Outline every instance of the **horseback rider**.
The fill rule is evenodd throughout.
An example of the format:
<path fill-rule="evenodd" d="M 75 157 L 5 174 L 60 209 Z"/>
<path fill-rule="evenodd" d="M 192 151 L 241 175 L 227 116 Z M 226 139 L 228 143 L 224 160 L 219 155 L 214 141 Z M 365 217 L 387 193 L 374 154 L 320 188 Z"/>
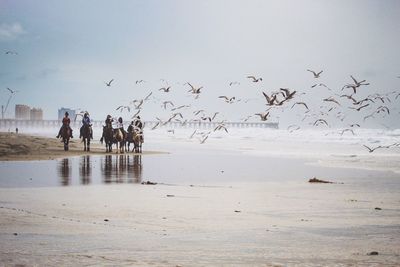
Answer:
<path fill-rule="evenodd" d="M 90 131 L 90 138 L 93 139 L 93 134 L 91 126 L 92 126 L 91 121 L 89 115 L 89 113 L 87 112 L 85 112 L 83 117 L 82 120 L 82 124 L 83 124 L 81 128 L 80 129 L 80 137 L 78 138 L 82 138 L 83 134 L 83 131 L 84 127 L 89 127 Z"/>
<path fill-rule="evenodd" d="M 111 115 L 107 115 L 107 117 L 105 121 L 106 127 L 112 128 L 112 124 L 114 120 L 113 119 Z"/>
<path fill-rule="evenodd" d="M 124 140 L 126 138 L 126 134 L 127 134 L 125 130 L 124 129 L 123 125 L 123 121 L 122 117 L 119 117 L 117 123 L 117 128 L 120 129 L 123 135 Z"/>
<path fill-rule="evenodd" d="M 56 137 L 56 138 L 60 138 L 62 132 L 65 128 L 70 130 L 71 134 L 71 138 L 73 138 L 72 132 L 72 128 L 70 126 L 70 122 L 69 113 L 67 112 L 65 112 L 65 115 L 62 121 L 62 125 L 57 136 Z"/>
<path fill-rule="evenodd" d="M 143 124 L 141 120 L 140 116 L 137 116 L 135 120 L 132 122 L 134 122 L 134 126 L 139 128 L 141 131 L 143 128 Z"/>
<path fill-rule="evenodd" d="M 104 136 L 104 129 L 108 128 L 111 129 L 112 129 L 112 124 L 114 120 L 113 119 L 111 115 L 107 115 L 105 122 L 105 126 L 103 128 L 103 134 L 100 140 L 100 142 L 103 142 Z"/>

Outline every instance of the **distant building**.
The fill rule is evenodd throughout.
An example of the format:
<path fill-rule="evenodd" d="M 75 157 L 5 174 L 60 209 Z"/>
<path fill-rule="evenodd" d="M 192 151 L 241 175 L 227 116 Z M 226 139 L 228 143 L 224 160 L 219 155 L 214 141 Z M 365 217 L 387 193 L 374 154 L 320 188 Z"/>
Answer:
<path fill-rule="evenodd" d="M 68 112 L 69 113 L 69 117 L 71 118 L 75 118 L 76 111 L 69 108 L 65 108 L 63 107 L 58 110 L 58 120 L 62 120 L 65 114 L 65 112 Z"/>
<path fill-rule="evenodd" d="M 30 120 L 35 120 L 35 121 L 39 120 L 43 120 L 43 113 L 42 109 L 38 108 L 32 108 L 30 111 Z"/>
<path fill-rule="evenodd" d="M 26 105 L 18 104 L 16 105 L 15 106 L 15 119 L 20 120 L 30 120 L 30 107 Z"/>

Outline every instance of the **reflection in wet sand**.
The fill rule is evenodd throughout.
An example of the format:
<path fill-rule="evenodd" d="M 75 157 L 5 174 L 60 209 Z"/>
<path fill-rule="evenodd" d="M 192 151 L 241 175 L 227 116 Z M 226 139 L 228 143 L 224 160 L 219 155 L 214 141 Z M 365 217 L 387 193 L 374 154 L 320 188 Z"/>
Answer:
<path fill-rule="evenodd" d="M 92 168 L 91 157 L 88 155 L 81 157 L 80 164 L 80 170 L 79 168 L 80 178 L 81 184 L 88 185 L 86 184 L 90 184 L 91 180 L 92 172 Z"/>
<path fill-rule="evenodd" d="M 61 184 L 64 186 L 66 186 L 70 184 L 71 176 L 71 169 L 70 165 L 69 158 L 63 158 L 58 164 L 58 172 L 59 176 L 61 179 Z"/>
<path fill-rule="evenodd" d="M 101 168 L 104 183 L 140 183 L 142 179 L 142 164 L 141 155 L 133 155 L 135 156 L 127 155 L 107 155 L 102 159 Z"/>

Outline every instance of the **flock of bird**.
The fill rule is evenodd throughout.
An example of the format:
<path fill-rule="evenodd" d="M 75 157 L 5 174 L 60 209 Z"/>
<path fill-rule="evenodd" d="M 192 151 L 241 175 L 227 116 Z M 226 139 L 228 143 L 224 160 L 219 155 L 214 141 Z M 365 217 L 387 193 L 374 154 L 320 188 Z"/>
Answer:
<path fill-rule="evenodd" d="M 282 112 L 285 110 L 302 108 L 304 110 L 296 110 L 296 116 L 302 115 L 301 121 L 308 120 L 311 127 L 330 127 L 330 116 L 342 122 L 343 122 L 351 110 L 358 112 L 369 111 L 363 118 L 364 122 L 369 119 L 379 115 L 383 117 L 390 114 L 390 108 L 387 104 L 391 103 L 400 99 L 400 92 L 394 91 L 382 94 L 376 93 L 359 98 L 363 87 L 370 85 L 366 80 L 359 80 L 350 74 L 350 81 L 336 91 L 322 82 L 312 83 L 310 87 L 311 92 L 302 92 L 288 88 L 279 88 L 278 90 L 269 92 L 261 91 L 266 106 L 265 110 L 249 115 L 241 121 L 247 122 L 250 118 L 258 117 L 262 121 L 270 121 L 271 114 L 277 111 Z M 188 122 L 199 122 L 204 121 L 211 122 L 215 122 L 220 112 L 212 112 L 208 115 L 205 109 L 192 110 L 193 117 L 184 119 L 184 115 L 177 110 L 192 108 L 190 104 L 175 106 L 172 100 L 164 99 L 158 99 L 163 110 L 172 112 L 167 119 L 161 119 L 156 116 L 157 123 L 150 129 L 153 130 L 172 122 L 178 122 L 184 125 Z M 200 143 L 204 143 L 208 138 L 211 133 L 222 130 L 228 133 L 228 130 L 225 124 L 226 120 L 219 120 L 213 131 L 201 131 L 197 129 L 191 134 L 189 138 L 198 137 Z M 320 99 L 320 106 L 316 109 L 312 109 L 309 104 L 302 100 L 302 95 L 313 94 L 313 90 L 324 90 L 327 96 Z M 132 101 L 133 106 L 120 106 L 116 109 L 121 111 L 125 109 L 129 111 L 132 107 L 137 110 L 131 118 L 134 118 L 139 115 L 143 103 L 148 101 L 152 93 L 142 99 Z M 202 93 L 204 88 L 203 86 L 196 86 L 187 81 L 183 86 L 187 86 L 188 91 L 193 97 L 194 100 L 198 99 Z M 248 100 L 240 99 L 235 96 L 221 95 L 217 97 L 230 105 L 241 102 L 247 103 Z M 355 129 L 360 127 L 360 123 L 350 123 L 347 127 L 339 131 L 340 136 L 348 133 L 355 135 Z M 249 83 L 261 84 L 264 78 L 253 75 L 250 75 L 245 77 Z M 172 85 L 169 86 L 165 79 L 160 79 L 163 83 L 167 83 L 167 85 L 160 87 L 157 91 L 167 94 L 174 90 Z M 307 69 L 308 72 L 312 73 L 312 78 L 318 81 L 322 76 L 323 70 L 317 71 Z M 388 146 L 382 146 L 371 148 L 365 145 L 369 152 L 372 152 L 379 148 L 387 148 L 395 146 L 399 146 L 399 142 Z M 291 133 L 302 128 L 298 125 L 291 125 L 286 129 Z M 228 83 L 229 86 L 239 86 L 244 82 L 233 81 Z M 147 83 L 143 80 L 137 80 L 134 84 Z M 174 130 L 167 130 L 167 132 L 174 134 Z M 109 87 L 113 79 L 106 83 Z M 377 103 L 381 103 L 378 107 L 374 107 Z"/>
<path fill-rule="evenodd" d="M 257 117 L 263 122 L 268 121 L 275 115 L 275 120 L 279 120 L 279 115 L 286 111 L 295 110 L 295 116 L 300 116 L 299 121 L 306 122 L 312 127 L 330 127 L 332 119 L 344 122 L 351 112 L 363 115 L 363 122 L 373 118 L 382 118 L 391 114 L 391 104 L 397 104 L 400 99 L 400 91 L 395 91 L 384 93 L 377 93 L 365 95 L 363 88 L 371 84 L 364 79 L 357 79 L 351 74 L 348 83 L 335 90 L 321 81 L 324 70 L 317 71 L 306 69 L 312 74 L 310 88 L 301 91 L 288 88 L 280 88 L 274 91 L 261 90 L 259 97 L 254 89 L 254 97 L 259 101 L 265 101 L 266 109 L 253 114 L 249 114 L 240 120 L 245 122 L 252 118 Z M 135 112 L 130 119 L 137 118 L 145 105 L 149 100 L 159 104 L 165 112 L 170 112 L 169 118 L 161 119 L 155 115 L 156 124 L 151 129 L 166 125 L 171 122 L 178 122 L 184 125 L 189 122 L 216 122 L 217 126 L 211 131 L 205 132 L 198 129 L 193 132 L 189 138 L 198 137 L 200 143 L 204 143 L 212 132 L 223 130 L 227 133 L 226 120 L 220 119 L 220 112 L 208 112 L 202 108 L 190 111 L 191 117 L 184 116 L 182 110 L 188 111 L 193 106 L 190 102 L 178 106 L 170 99 L 156 98 L 152 91 L 142 99 L 134 99 L 127 104 L 118 106 L 115 111 Z M 187 91 L 194 101 L 198 100 L 205 87 L 186 82 L 181 85 L 187 87 Z M 236 96 L 221 95 L 217 97 L 229 105 L 240 103 L 246 103 L 254 99 L 240 99 Z M 263 77 L 248 74 L 245 78 L 249 87 L 253 84 L 260 88 L 264 87 Z M 164 79 L 160 79 L 161 85 L 156 91 L 163 95 L 170 94 L 175 88 Z M 356 134 L 354 129 L 360 127 L 359 121 L 351 121 L 348 126 L 339 132 L 342 136 L 346 133 Z M 371 147 L 364 145 L 371 153 L 378 149 L 399 146 L 399 142 L 388 146 Z M 301 129 L 300 125 L 294 124 L 286 128 L 291 133 Z M 230 87 L 243 85 L 244 81 L 233 81 L 226 83 Z M 116 81 L 112 79 L 104 82 L 106 87 L 112 87 Z M 304 99 L 303 95 L 314 97 L 312 101 L 307 103 Z M 15 56 L 19 54 L 14 51 L 5 51 L 6 55 Z M 136 80 L 135 85 L 147 84 L 145 80 Z M 17 91 L 7 88 L 13 96 Z M 318 101 L 318 95 L 324 94 Z M 175 131 L 168 130 L 172 135 Z M 317 102 L 318 108 L 313 108 Z"/>

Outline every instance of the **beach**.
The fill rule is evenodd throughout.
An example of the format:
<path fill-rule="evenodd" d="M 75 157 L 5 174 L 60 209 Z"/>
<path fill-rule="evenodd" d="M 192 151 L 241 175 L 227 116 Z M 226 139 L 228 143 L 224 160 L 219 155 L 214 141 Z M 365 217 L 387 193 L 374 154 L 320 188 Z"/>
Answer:
<path fill-rule="evenodd" d="M 143 155 L 112 153 L 104 156 L 104 147 L 99 147 L 90 154 L 75 150 L 83 147 L 78 142 L 67 158 L 61 156 L 65 151 L 54 153 L 52 161 L 37 154 L 31 154 L 28 161 L 15 155 L 3 157 L 0 166 L 2 177 L 0 185 L 1 264 L 7 266 L 62 265 L 177 266 L 397 266 L 400 262 L 400 208 L 398 163 L 399 152 L 397 148 L 370 154 L 355 144 L 319 142 L 278 141 L 270 135 L 264 142 L 254 134 L 233 134 L 229 137 L 211 139 L 203 146 L 192 140 L 184 141 L 178 134 L 165 140 L 156 138 L 157 134 L 148 132 L 152 141 L 145 144 Z M 48 142 L 46 149 L 62 150 L 62 144 L 48 137 L 26 136 L 30 140 Z M 307 182 L 314 177 L 333 182 L 326 184 Z M 162 153 L 148 153 L 144 151 L 158 151 Z M 379 255 L 368 255 L 376 251 Z"/>

